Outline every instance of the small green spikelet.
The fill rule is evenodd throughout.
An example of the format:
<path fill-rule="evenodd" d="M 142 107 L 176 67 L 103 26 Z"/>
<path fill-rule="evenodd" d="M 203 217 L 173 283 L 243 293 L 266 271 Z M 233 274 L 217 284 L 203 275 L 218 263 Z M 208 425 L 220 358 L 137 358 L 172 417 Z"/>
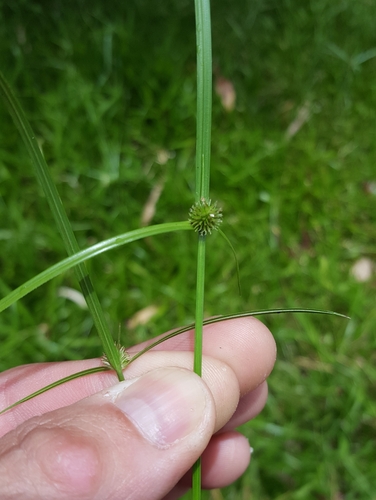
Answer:
<path fill-rule="evenodd" d="M 222 222 L 222 209 L 217 206 L 217 202 L 212 204 L 210 200 L 206 200 L 205 198 L 201 198 L 201 200 L 197 202 L 191 207 L 189 211 L 189 215 L 188 219 L 193 228 L 200 236 L 204 236 L 208 234 L 211 234 L 212 230 L 217 230 Z"/>
<path fill-rule="evenodd" d="M 116 342 L 116 347 L 118 352 L 121 364 L 121 367 L 124 368 L 128 365 L 130 360 L 130 356 L 124 347 L 117 343 Z M 104 354 L 101 359 L 103 365 L 109 368 L 112 368 L 112 366 L 108 359 L 106 355 Z"/>

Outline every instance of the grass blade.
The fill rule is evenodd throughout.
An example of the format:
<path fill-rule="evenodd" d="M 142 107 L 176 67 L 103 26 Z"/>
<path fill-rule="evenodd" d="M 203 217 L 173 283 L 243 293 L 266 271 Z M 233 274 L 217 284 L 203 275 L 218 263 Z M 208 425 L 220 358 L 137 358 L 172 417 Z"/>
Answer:
<path fill-rule="evenodd" d="M 316 314 L 334 316 L 349 320 L 351 318 L 338 312 L 301 308 L 291 308 L 289 309 L 274 309 L 254 311 L 247 311 L 224 315 L 220 315 L 203 321 L 204 326 L 228 320 L 245 317 L 252 317 L 273 314 L 297 313 Z M 130 360 L 128 364 L 134 361 L 146 352 L 167 340 L 195 328 L 195 323 L 191 323 L 191 324 L 169 333 L 154 342 L 133 356 Z"/>
<path fill-rule="evenodd" d="M 22 108 L 0 71 L 0 92 L 13 120 L 19 131 L 31 158 L 35 173 L 38 180 L 43 189 L 59 231 L 62 237 L 68 255 L 76 254 L 80 249 L 56 187 L 38 144 L 36 137 L 30 125 Z M 119 380 L 123 380 L 123 376 L 119 354 L 115 346 L 106 320 L 98 298 L 96 294 L 85 264 L 81 262 L 75 269 L 75 273 L 91 314 L 99 335 L 105 352 L 109 361 L 117 373 Z"/>
<path fill-rule="evenodd" d="M 0 415 L 13 408 L 27 401 L 32 399 L 41 394 L 72 380 L 88 375 L 105 371 L 109 371 L 109 367 L 101 366 L 81 371 L 58 380 L 32 393 L 4 409 L 0 411 Z"/>
<path fill-rule="evenodd" d="M 351 319 L 349 317 L 339 313 L 328 311 L 315 310 L 299 308 L 294 308 L 292 309 L 276 309 L 244 312 L 226 315 L 223 315 L 203 321 L 203 325 L 207 325 L 236 318 L 271 314 L 292 313 L 298 313 L 321 314 L 335 316 L 347 319 Z M 0 411 L 0 415 L 14 407 L 60 385 L 80 377 L 109 370 L 110 368 L 106 366 L 102 366 L 81 371 L 58 380 L 34 392 Z M 193 323 L 170 333 L 162 337 L 145 348 L 136 354 L 128 361 L 127 366 L 134 361 L 147 352 L 163 342 L 187 331 L 191 330 L 196 326 Z"/>
<path fill-rule="evenodd" d="M 106 251 L 110 250 L 140 239 L 160 234 L 182 230 L 191 230 L 192 228 L 188 221 L 184 221 L 150 226 L 134 230 L 101 242 L 93 246 L 79 252 L 61 261 L 35 276 L 14 290 L 5 297 L 0 300 L 0 312 L 1 312 L 33 290 L 62 273 L 75 266 Z"/>
<path fill-rule="evenodd" d="M 72 255 L 76 253 L 80 250 L 58 192 L 37 142 L 36 137 L 30 125 L 22 108 L 2 74 L 0 72 L 0 92 L 30 155 L 36 176 L 43 189 L 59 231 L 62 237 L 68 255 Z M 117 373 L 119 380 L 123 380 L 123 376 L 119 357 L 106 321 L 98 298 L 96 294 L 85 264 L 81 263 L 75 268 L 75 273 L 91 314 L 99 335 L 105 352 L 111 364 Z"/>

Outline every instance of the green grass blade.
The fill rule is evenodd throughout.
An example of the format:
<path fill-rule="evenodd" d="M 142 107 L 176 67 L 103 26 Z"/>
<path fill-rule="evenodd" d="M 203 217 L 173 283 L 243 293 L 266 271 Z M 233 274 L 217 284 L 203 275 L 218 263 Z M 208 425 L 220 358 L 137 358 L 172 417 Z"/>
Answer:
<path fill-rule="evenodd" d="M 16 402 L 4 409 L 0 411 L 0 415 L 13 408 L 27 401 L 32 399 L 41 394 L 72 380 L 88 375 L 105 371 L 109 371 L 109 367 L 101 366 L 81 371 L 58 380 L 32 393 Z"/>
<path fill-rule="evenodd" d="M 30 125 L 22 108 L 0 71 L 0 92 L 30 155 L 36 176 L 43 189 L 59 231 L 62 237 L 68 255 L 72 255 L 76 253 L 80 250 L 58 192 L 46 163 L 37 142 L 36 137 Z M 75 273 L 91 314 L 99 335 L 105 352 L 109 361 L 117 373 L 119 380 L 123 380 L 120 359 L 98 298 L 96 294 L 85 264 L 81 263 L 75 268 Z"/>
<path fill-rule="evenodd" d="M 294 313 L 298 313 L 315 314 L 335 316 L 347 319 L 351 318 L 343 314 L 332 311 L 318 310 L 314 309 L 300 308 L 289 308 L 287 309 L 274 309 L 255 311 L 248 311 L 226 315 L 216 317 L 211 319 L 205 320 L 204 324 L 212 324 L 221 321 L 239 318 L 243 317 L 258 316 L 273 314 Z"/>
<path fill-rule="evenodd" d="M 38 144 L 34 133 L 19 102 L 1 72 L 0 73 L 0 92 L 3 99 L 14 122 L 18 129 L 31 158 L 35 173 L 40 184 L 44 192 L 66 247 L 68 254 L 76 253 L 79 249 L 61 200 L 48 168 Z"/>
<path fill-rule="evenodd" d="M 106 251 L 110 250 L 140 239 L 161 234 L 182 230 L 192 230 L 191 224 L 187 221 L 180 222 L 168 223 L 150 226 L 134 230 L 101 242 L 93 246 L 79 252 L 63 260 L 47 269 L 26 282 L 14 290 L 5 297 L 0 300 L 0 312 L 1 312 L 20 299 L 38 287 L 71 268 Z"/>
<path fill-rule="evenodd" d="M 336 312 L 295 308 L 293 309 L 277 309 L 238 313 L 220 316 L 203 321 L 203 324 L 206 325 L 228 320 L 241 317 L 256 316 L 270 314 L 293 313 L 300 313 L 321 314 L 342 317 L 340 318 L 350 319 L 349 317 Z M 58 380 L 38 390 L 23 398 L 4 409 L 0 411 L 0 415 L 14 407 L 31 399 L 60 385 L 80 377 L 109 370 L 109 368 L 105 366 L 101 366 L 81 371 Z M 168 334 L 161 338 L 133 356 L 129 361 L 128 365 L 133 362 L 145 353 L 165 341 L 178 335 L 194 328 L 195 324 L 193 323 Z"/>
<path fill-rule="evenodd" d="M 225 315 L 220 315 L 203 321 L 203 326 L 237 318 L 260 316 L 272 314 L 299 313 L 312 314 L 316 314 L 334 316 L 349 320 L 351 318 L 338 312 L 301 308 L 292 308 L 288 309 L 274 309 L 254 311 L 247 311 Z M 195 328 L 195 322 L 165 335 L 136 354 L 131 358 L 128 364 L 134 361 L 148 351 L 167 340 Z"/>

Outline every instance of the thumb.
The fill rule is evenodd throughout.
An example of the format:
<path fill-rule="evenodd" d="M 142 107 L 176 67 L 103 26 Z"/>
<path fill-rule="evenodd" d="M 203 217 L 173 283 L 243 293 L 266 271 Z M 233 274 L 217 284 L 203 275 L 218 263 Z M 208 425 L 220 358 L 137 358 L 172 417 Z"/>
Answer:
<path fill-rule="evenodd" d="M 168 493 L 202 453 L 211 438 L 215 424 L 215 407 L 212 395 L 202 379 L 190 371 L 180 368 L 160 368 L 147 373 L 139 378 L 119 383 L 108 389 L 72 405 L 29 420 L 0 439 L 0 498 L 5 500 L 22 498 L 27 500 L 44 498 L 53 499 L 109 499 L 158 499 Z"/>

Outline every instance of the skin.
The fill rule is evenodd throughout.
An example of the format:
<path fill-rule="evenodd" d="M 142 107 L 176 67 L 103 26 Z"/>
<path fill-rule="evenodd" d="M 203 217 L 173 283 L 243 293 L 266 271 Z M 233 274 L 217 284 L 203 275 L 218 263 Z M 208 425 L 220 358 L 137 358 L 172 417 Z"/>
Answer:
<path fill-rule="evenodd" d="M 273 367 L 276 356 L 275 342 L 269 330 L 255 318 L 241 318 L 206 326 L 204 330 L 203 359 L 203 379 L 191 372 L 193 361 L 193 332 L 188 332 L 165 342 L 139 358 L 124 371 L 126 381 L 120 384 L 112 372 L 94 374 L 69 382 L 18 406 L 0 416 L 0 498 L 5 500 L 22 499 L 138 500 L 177 499 L 189 489 L 192 465 L 202 454 L 202 482 L 204 488 L 220 488 L 231 483 L 244 473 L 250 461 L 250 444 L 235 428 L 253 418 L 262 410 L 267 398 L 266 379 Z M 100 364 L 100 360 L 25 365 L 0 374 L 0 410 L 36 390 L 64 376 Z M 143 348 L 144 344 L 128 349 L 134 353 Z"/>

